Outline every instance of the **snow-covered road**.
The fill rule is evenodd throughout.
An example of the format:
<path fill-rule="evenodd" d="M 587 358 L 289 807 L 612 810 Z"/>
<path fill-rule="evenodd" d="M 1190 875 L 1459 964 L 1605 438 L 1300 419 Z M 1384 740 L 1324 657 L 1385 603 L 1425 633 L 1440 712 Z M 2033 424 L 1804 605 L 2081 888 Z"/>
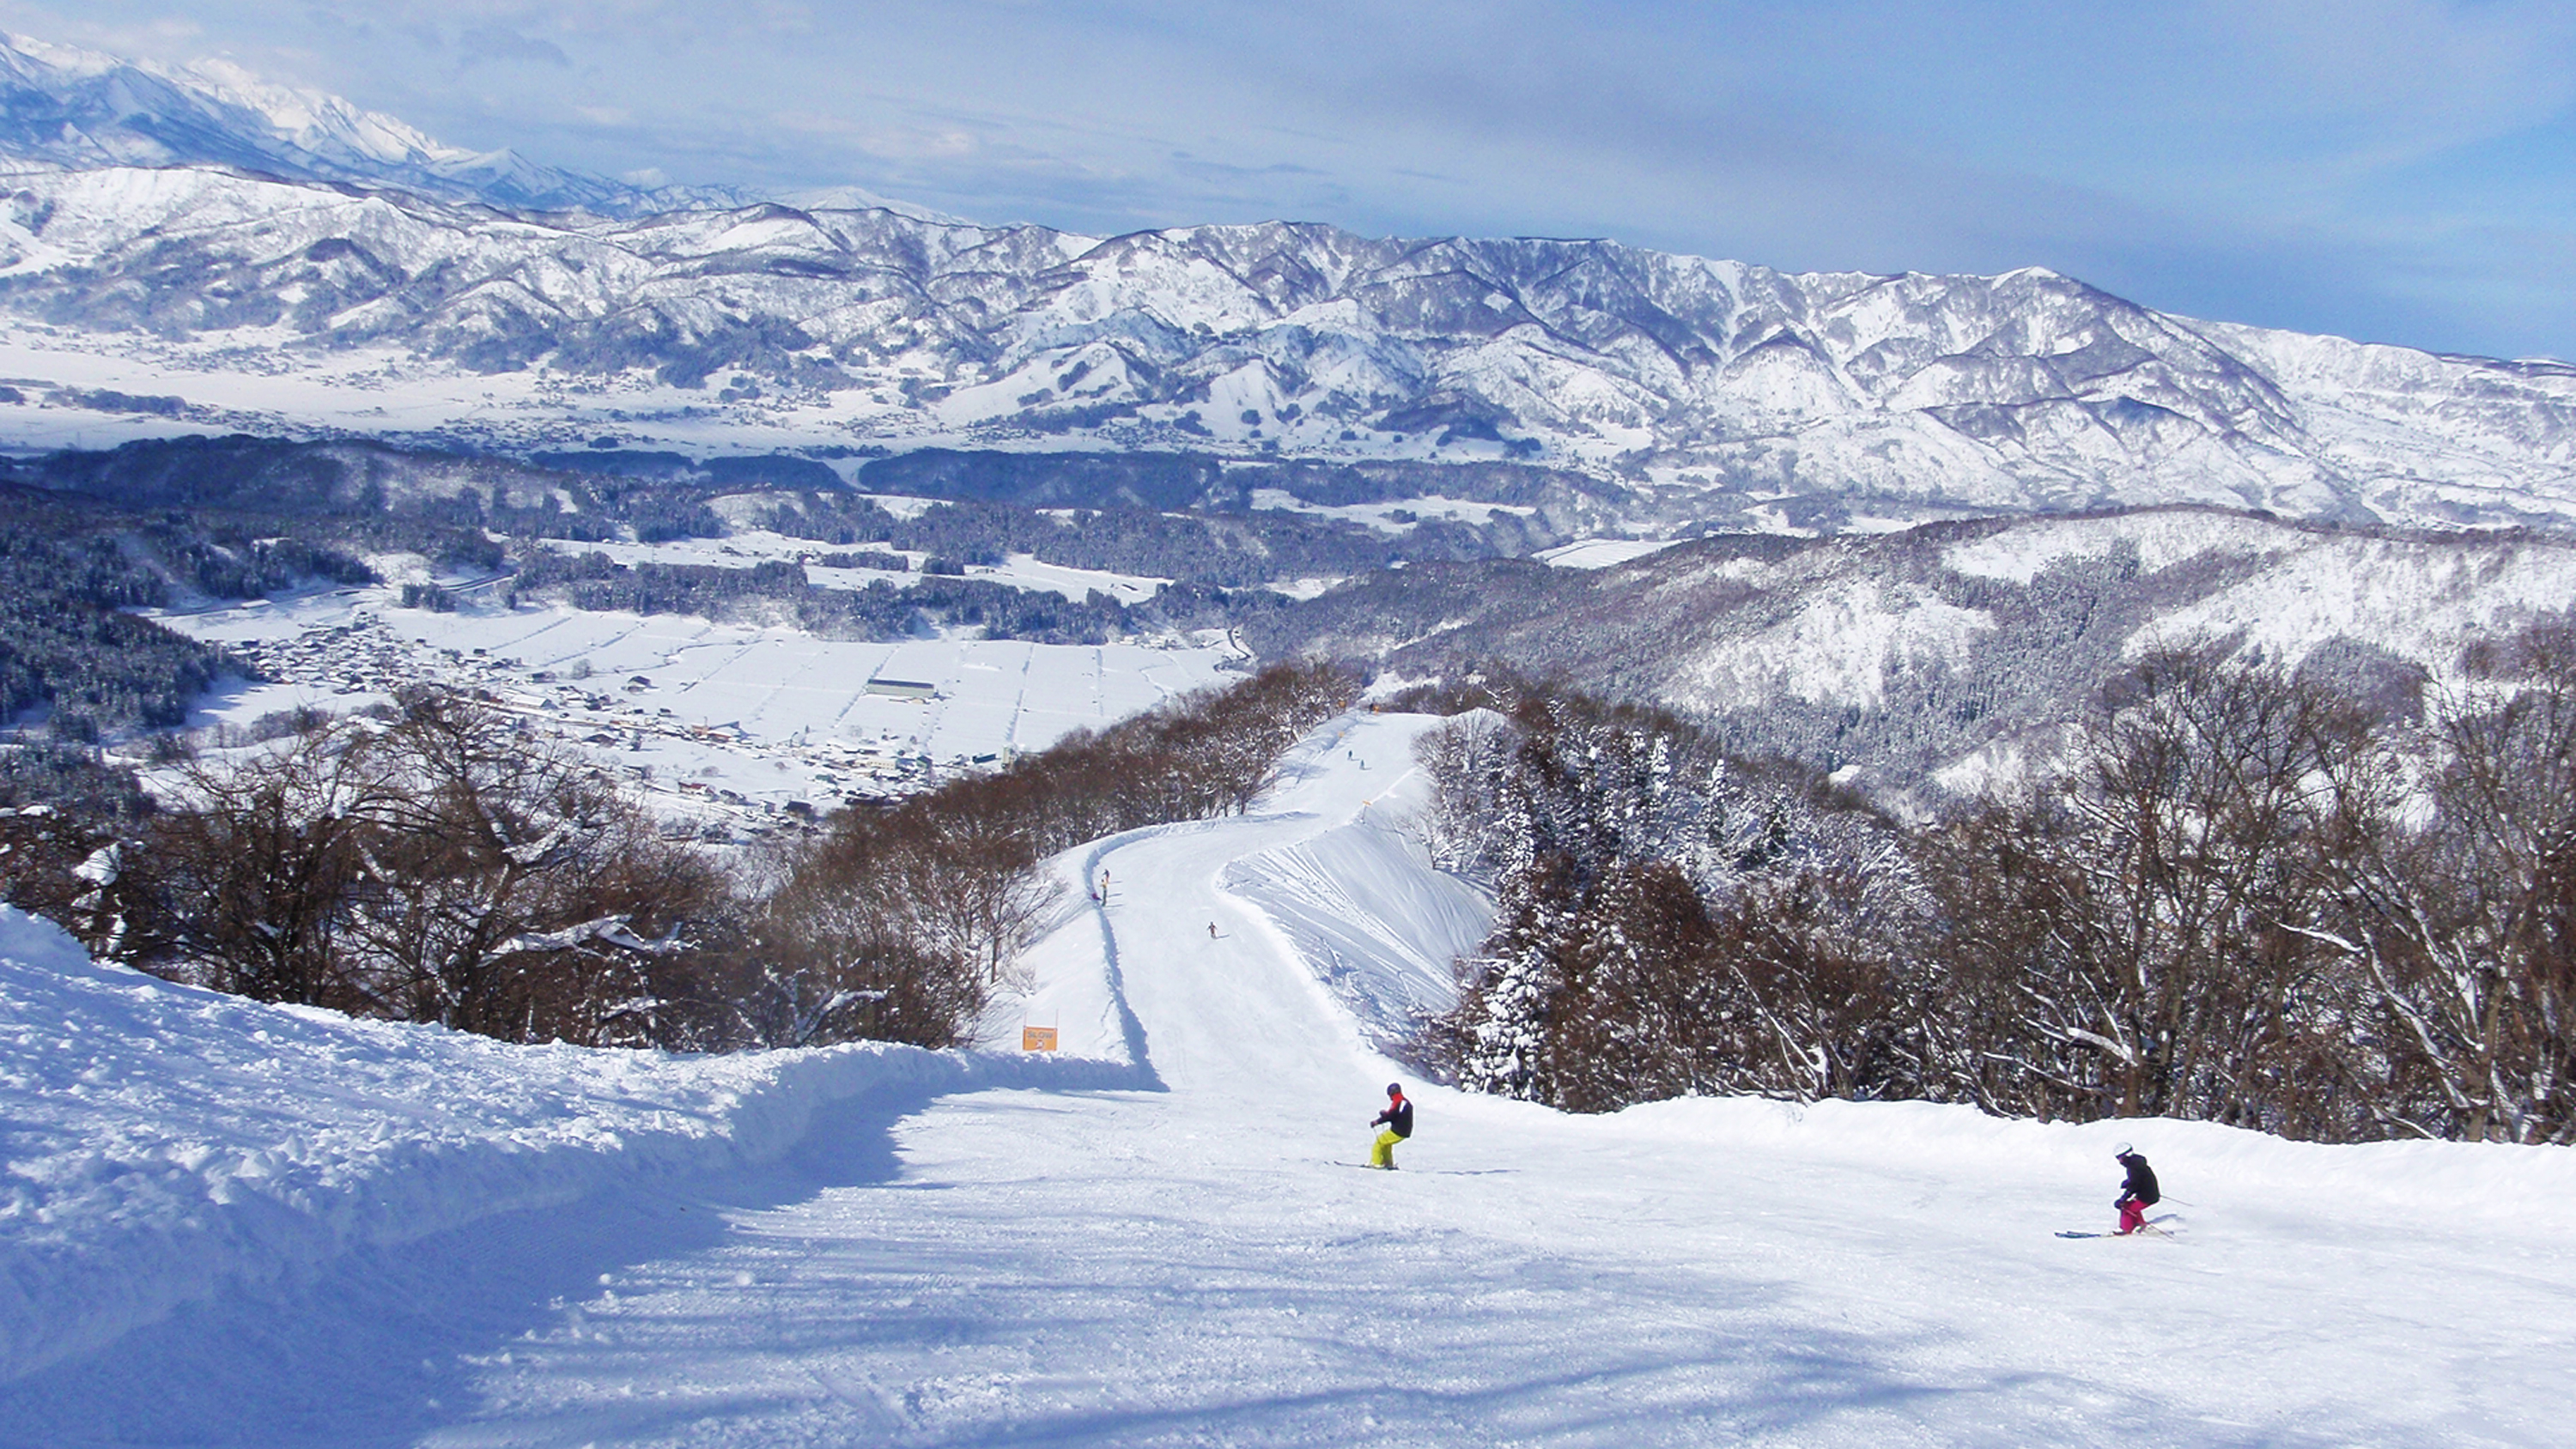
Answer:
<path fill-rule="evenodd" d="M 1922 1106 L 1680 1101 L 1590 1120 L 1425 1087 L 1362 1043 L 1475 929 L 1472 902 L 1418 864 L 1400 836 L 1415 719 L 1344 720 L 1306 746 L 1280 789 L 1250 817 L 1123 836 L 1066 860 L 1068 881 L 1111 880 L 1105 907 L 1071 891 L 1025 1015 L 1061 1025 L 1069 1052 L 1139 1060 L 1133 1087 L 905 1085 L 826 1106 L 800 1148 L 764 1167 L 654 1183 L 340 1258 L 293 1283 L 227 1294 L 0 1392 L 0 1442 L 515 1445 L 1185 1445 L 1785 1444 L 2564 1445 L 2576 1374 L 2576 1153 L 2438 1144 L 2313 1148 L 2190 1123 L 2035 1125 Z M 2156 1160 L 2183 1233 L 2175 1241 L 2057 1240 L 2053 1228 L 2107 1226 L 2122 1139 Z M 1421 1128 L 1395 1175 L 1354 1170 L 1391 1077 L 1418 1096 Z"/>

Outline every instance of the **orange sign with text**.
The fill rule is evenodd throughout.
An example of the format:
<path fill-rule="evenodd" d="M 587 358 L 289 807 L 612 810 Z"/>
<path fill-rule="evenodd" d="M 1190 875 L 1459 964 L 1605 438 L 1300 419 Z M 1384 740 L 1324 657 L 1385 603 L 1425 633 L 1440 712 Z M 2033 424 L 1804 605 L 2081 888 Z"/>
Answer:
<path fill-rule="evenodd" d="M 1058 1049 L 1058 1030 L 1054 1027 L 1023 1026 L 1023 1051 L 1054 1051 Z"/>

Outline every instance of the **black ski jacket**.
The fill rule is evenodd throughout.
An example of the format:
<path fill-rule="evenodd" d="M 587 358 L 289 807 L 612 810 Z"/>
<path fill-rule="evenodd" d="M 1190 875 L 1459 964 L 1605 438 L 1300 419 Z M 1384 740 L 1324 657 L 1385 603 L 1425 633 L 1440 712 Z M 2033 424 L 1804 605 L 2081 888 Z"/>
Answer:
<path fill-rule="evenodd" d="M 2133 1199 L 2151 1206 L 2160 1202 L 2160 1192 L 2154 1172 L 2142 1154 L 2130 1153 L 2119 1158 L 2127 1172 L 2121 1197 L 2123 1202 Z"/>
<path fill-rule="evenodd" d="M 1409 1138 L 1413 1129 L 1413 1107 L 1409 1099 L 1399 1097 L 1373 1121 L 1371 1125 L 1386 1125 L 1401 1139 Z"/>

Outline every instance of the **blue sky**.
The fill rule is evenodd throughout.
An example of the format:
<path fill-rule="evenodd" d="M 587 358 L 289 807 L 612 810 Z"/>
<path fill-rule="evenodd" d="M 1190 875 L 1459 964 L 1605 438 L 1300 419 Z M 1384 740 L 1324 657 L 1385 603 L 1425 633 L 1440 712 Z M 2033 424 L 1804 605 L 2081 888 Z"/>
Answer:
<path fill-rule="evenodd" d="M 614 174 L 796 186 L 852 183 L 988 222 L 1027 220 L 1096 232 L 1205 221 L 1316 219 L 1373 234 L 1576 234 L 1795 269 L 1994 271 L 2045 264 L 2165 310 L 2456 351 L 2576 357 L 2576 4 L 2568 0 L 2213 0 L 2023 3 L 1585 3 L 1313 0 L 1297 6 L 1146 0 L 1081 5 L 1012 0 L 824 4 L 785 0 L 395 0 L 300 4 L 242 0 L 0 1 L 0 25 L 34 35 L 176 62 L 224 55 L 268 76 L 337 92 L 451 141 Z"/>

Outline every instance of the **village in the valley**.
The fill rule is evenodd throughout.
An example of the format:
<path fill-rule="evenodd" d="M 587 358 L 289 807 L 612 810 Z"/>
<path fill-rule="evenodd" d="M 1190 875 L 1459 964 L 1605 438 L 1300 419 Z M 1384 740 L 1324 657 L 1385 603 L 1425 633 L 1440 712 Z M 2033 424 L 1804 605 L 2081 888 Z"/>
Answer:
<path fill-rule="evenodd" d="M 843 805 L 884 803 L 1050 743 L 1074 728 L 1106 724 L 1146 704 L 1215 680 L 1226 652 L 940 638 L 881 643 L 823 640 L 791 630 L 523 605 L 515 608 L 464 590 L 465 607 L 452 611 L 401 608 L 384 586 L 171 614 L 164 622 L 229 650 L 244 668 L 191 720 L 200 748 L 244 745 L 298 711 L 357 712 L 412 683 L 443 683 L 529 721 L 534 730 L 576 746 L 622 777 L 675 836 L 741 844 L 804 828 Z"/>

